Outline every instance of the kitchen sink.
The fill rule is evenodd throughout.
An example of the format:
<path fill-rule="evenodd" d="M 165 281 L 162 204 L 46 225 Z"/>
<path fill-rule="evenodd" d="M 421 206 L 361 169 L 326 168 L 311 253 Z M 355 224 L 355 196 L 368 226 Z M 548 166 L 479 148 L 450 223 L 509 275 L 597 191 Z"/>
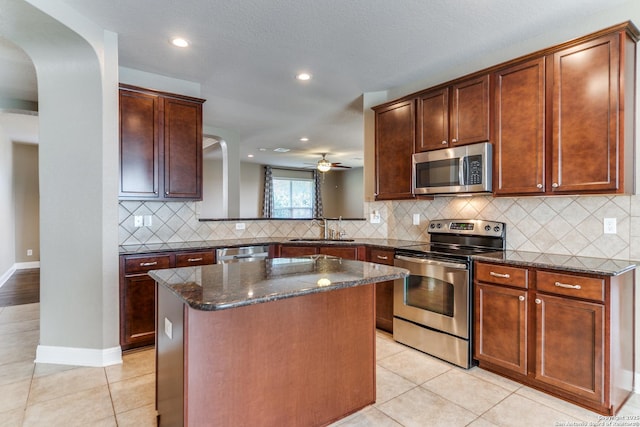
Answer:
<path fill-rule="evenodd" d="M 289 239 L 290 242 L 352 242 L 355 240 L 353 239 L 334 239 L 314 238 L 296 238 L 292 239 Z"/>

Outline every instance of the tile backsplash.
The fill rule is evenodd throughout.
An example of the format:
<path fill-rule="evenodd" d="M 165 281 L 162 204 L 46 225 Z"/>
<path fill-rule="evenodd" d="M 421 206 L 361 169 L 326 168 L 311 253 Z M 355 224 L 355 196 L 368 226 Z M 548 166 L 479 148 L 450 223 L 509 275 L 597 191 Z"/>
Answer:
<path fill-rule="evenodd" d="M 364 212 L 367 217 L 375 210 L 380 211 L 381 223 L 373 224 L 368 221 L 342 221 L 342 228 L 350 238 L 383 238 L 427 241 L 426 225 L 428 220 L 439 218 L 474 218 L 501 221 L 507 223 L 507 249 L 574 255 L 626 259 L 640 259 L 640 196 L 595 196 L 494 198 L 490 196 L 472 197 L 439 197 L 433 200 L 370 202 L 365 204 Z M 286 237 L 321 237 L 322 230 L 314 221 L 250 220 L 244 221 L 198 221 L 199 202 L 153 202 L 121 201 L 119 208 L 119 244 L 130 244 L 197 241 L 237 238 Z M 603 234 L 603 218 L 617 218 L 617 234 Z M 134 215 L 152 215 L 152 226 L 134 227 Z M 420 225 L 413 225 L 413 214 L 420 214 Z M 236 222 L 245 223 L 245 230 L 236 230 Z M 338 221 L 329 221 L 332 228 L 338 228 Z"/>

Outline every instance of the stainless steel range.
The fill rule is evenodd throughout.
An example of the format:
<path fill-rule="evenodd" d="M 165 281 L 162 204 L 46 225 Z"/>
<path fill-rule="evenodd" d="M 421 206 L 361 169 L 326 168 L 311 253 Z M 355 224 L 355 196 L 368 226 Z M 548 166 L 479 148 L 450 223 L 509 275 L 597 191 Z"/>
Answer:
<path fill-rule="evenodd" d="M 506 225 L 500 222 L 477 220 L 453 220 L 442 219 L 430 221 L 428 228 L 430 243 L 406 247 L 396 250 L 394 265 L 410 270 L 410 277 L 396 280 L 394 284 L 394 306 L 393 337 L 397 341 L 462 367 L 469 368 L 472 363 L 472 284 L 473 270 L 472 255 L 495 253 L 499 255 L 505 248 Z"/>

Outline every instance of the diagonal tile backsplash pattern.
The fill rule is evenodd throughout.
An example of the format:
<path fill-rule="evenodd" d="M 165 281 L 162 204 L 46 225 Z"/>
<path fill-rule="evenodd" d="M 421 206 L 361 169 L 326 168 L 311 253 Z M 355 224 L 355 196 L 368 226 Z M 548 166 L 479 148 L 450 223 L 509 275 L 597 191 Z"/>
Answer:
<path fill-rule="evenodd" d="M 438 197 L 433 200 L 366 202 L 364 212 L 367 217 L 375 210 L 380 211 L 381 223 L 373 224 L 368 221 L 342 221 L 342 228 L 350 238 L 383 238 L 425 241 L 429 239 L 426 229 L 427 220 L 442 218 L 464 219 L 471 218 L 501 221 L 507 223 L 507 249 L 605 258 L 640 259 L 640 196 L 594 196 L 495 198 L 488 196 L 470 197 Z M 320 237 L 322 230 L 314 221 L 289 221 L 245 220 L 245 230 L 235 230 L 236 221 L 198 221 L 199 202 L 155 202 L 121 201 L 119 208 L 119 244 L 164 243 L 241 238 L 299 237 Z M 603 218 L 617 218 L 617 234 L 603 234 Z M 152 225 L 148 227 L 134 227 L 134 215 L 152 215 Z M 420 214 L 420 225 L 413 225 L 413 214 Z M 338 221 L 330 221 L 330 226 L 337 229 Z"/>

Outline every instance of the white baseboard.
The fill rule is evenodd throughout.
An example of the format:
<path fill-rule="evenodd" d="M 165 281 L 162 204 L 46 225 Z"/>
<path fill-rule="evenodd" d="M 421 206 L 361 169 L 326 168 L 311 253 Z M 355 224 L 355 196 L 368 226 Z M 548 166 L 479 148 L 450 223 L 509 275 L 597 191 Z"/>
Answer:
<path fill-rule="evenodd" d="M 636 372 L 635 375 L 634 389 L 634 393 L 640 393 L 640 372 Z"/>
<path fill-rule="evenodd" d="M 18 263 L 14 264 L 16 270 L 40 268 L 40 261 L 34 261 L 32 262 L 26 262 Z"/>
<path fill-rule="evenodd" d="M 44 363 L 81 366 L 96 367 L 103 367 L 122 363 L 122 352 L 119 346 L 106 349 L 100 349 L 78 348 L 37 345 L 36 358 L 35 363 Z"/>
<path fill-rule="evenodd" d="M 15 272 L 16 270 L 16 268 L 15 263 L 8 271 L 1 275 L 0 276 L 0 287 L 2 287 Z"/>

